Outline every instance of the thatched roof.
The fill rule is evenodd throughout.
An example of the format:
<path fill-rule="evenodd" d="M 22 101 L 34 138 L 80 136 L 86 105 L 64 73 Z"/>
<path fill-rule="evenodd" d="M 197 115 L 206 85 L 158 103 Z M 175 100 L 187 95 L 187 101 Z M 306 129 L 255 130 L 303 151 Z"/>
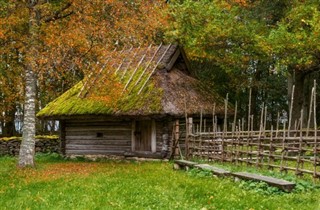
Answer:
<path fill-rule="evenodd" d="M 223 101 L 221 97 L 210 94 L 202 87 L 199 81 L 191 76 L 187 66 L 187 61 L 182 49 L 175 45 L 161 45 L 159 46 L 150 46 L 147 48 L 136 48 L 110 52 L 110 55 L 99 71 L 94 72 L 55 100 L 50 103 L 36 115 L 39 117 L 56 119 L 74 116 L 101 115 L 136 116 L 164 115 L 183 116 L 186 109 L 188 114 L 199 114 L 201 109 L 205 112 L 212 113 L 213 104 L 216 104 L 216 114 L 222 114 L 223 110 Z"/>

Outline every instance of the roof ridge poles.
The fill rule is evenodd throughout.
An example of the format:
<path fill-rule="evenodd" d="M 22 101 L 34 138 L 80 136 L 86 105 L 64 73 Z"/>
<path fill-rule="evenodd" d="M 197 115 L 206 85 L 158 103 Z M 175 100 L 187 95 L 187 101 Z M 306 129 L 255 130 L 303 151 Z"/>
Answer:
<path fill-rule="evenodd" d="M 135 74 L 145 58 L 148 52 L 151 48 L 152 46 L 152 45 L 151 43 L 142 57 L 137 65 L 128 81 L 125 86 L 123 90 L 123 93 L 128 86 L 132 80 Z"/>
<path fill-rule="evenodd" d="M 111 58 L 112 57 L 108 57 L 101 68 L 100 69 L 98 73 L 96 74 L 94 80 L 93 78 L 93 82 L 89 82 L 92 80 L 90 80 L 92 75 L 93 75 L 93 72 L 90 73 L 87 80 L 82 87 L 78 95 L 78 97 L 83 98 L 84 98 L 86 94 L 93 84 L 94 84 L 98 77 L 105 68 L 107 64 Z M 84 91 L 87 85 L 89 85 L 88 88 L 88 89 L 82 96 L 83 91 Z M 114 52 L 116 49 L 116 48 L 112 51 Z"/>
<path fill-rule="evenodd" d="M 149 67 L 151 63 L 162 46 L 163 44 L 161 43 L 158 47 L 156 51 L 155 51 L 153 55 L 149 61 L 147 65 L 144 69 L 137 81 L 135 82 L 134 86 L 135 86 L 139 83 L 146 71 Z"/>
<path fill-rule="evenodd" d="M 128 65 L 124 71 L 121 77 L 121 81 L 123 79 L 130 66 L 132 62 L 136 57 L 138 53 L 139 49 L 140 51 L 141 44 L 136 50 L 136 51 L 133 56 L 133 57 L 130 61 Z"/>
<path fill-rule="evenodd" d="M 124 47 L 119 53 L 119 50 L 117 56 L 120 56 L 124 51 Z M 108 71 L 108 73 L 110 73 L 110 69 L 114 69 L 113 68 L 115 65 L 115 63 L 112 63 L 111 67 Z"/>
<path fill-rule="evenodd" d="M 126 57 L 122 59 L 122 61 L 118 67 L 115 72 L 116 75 L 117 73 L 121 68 L 126 58 Z M 133 48 L 133 46 L 130 46 L 132 47 L 128 49 L 128 53 L 130 53 Z"/>
<path fill-rule="evenodd" d="M 150 74 L 149 75 L 147 79 L 144 83 L 140 90 L 139 89 L 138 95 L 139 95 L 147 83 L 148 82 L 155 71 L 158 65 L 163 58 L 166 54 L 168 50 L 169 50 L 172 45 L 173 44 L 169 44 L 169 45 L 161 57 L 158 61 L 157 63 Z"/>

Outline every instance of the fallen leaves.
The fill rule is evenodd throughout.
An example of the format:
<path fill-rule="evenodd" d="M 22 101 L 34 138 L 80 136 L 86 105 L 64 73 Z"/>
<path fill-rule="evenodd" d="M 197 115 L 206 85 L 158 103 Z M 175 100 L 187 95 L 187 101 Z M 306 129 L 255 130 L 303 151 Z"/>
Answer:
<path fill-rule="evenodd" d="M 24 178 L 25 182 L 28 183 L 34 181 L 44 181 L 55 180 L 61 178 L 66 178 L 72 176 L 87 176 L 99 170 L 99 163 L 57 163 L 55 164 L 47 165 L 45 168 L 41 169 L 35 169 L 29 168 L 23 169 L 19 169 L 16 171 L 14 176 L 18 176 Z"/>

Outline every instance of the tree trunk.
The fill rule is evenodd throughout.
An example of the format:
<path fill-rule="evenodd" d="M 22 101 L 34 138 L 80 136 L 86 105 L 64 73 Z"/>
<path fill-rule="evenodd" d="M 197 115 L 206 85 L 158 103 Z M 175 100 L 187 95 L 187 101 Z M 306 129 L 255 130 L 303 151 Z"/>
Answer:
<path fill-rule="evenodd" d="M 308 73 L 303 72 L 299 70 L 295 70 L 293 75 L 290 75 L 291 79 L 290 77 L 288 80 L 289 85 L 290 83 L 295 85 L 294 97 L 292 102 L 291 103 L 292 87 L 288 87 L 288 91 L 289 103 L 290 107 L 293 102 L 292 113 L 291 125 L 290 129 L 294 129 L 295 123 L 299 123 L 302 108 L 304 112 L 304 118 L 302 119 L 303 125 L 303 127 L 306 127 L 307 123 L 308 115 L 307 117 L 308 113 L 309 96 L 311 91 L 308 84 L 309 80 L 307 80 L 307 77 Z"/>
<path fill-rule="evenodd" d="M 6 117 L 6 121 L 3 127 L 3 136 L 12 136 L 16 134 L 15 123 L 15 118 L 16 108 L 13 108 L 15 109 L 5 112 Z"/>
<path fill-rule="evenodd" d="M 34 167 L 35 163 L 34 164 L 35 144 L 35 109 L 36 87 L 36 79 L 35 74 L 32 70 L 31 68 L 27 68 L 26 71 L 26 80 L 25 97 L 24 112 L 24 116 L 23 133 L 19 156 L 19 161 L 18 163 L 19 167 L 31 166 Z"/>
<path fill-rule="evenodd" d="M 37 67 L 36 59 L 39 59 L 39 53 L 38 48 L 39 43 L 38 37 L 40 22 L 40 12 L 37 8 L 38 1 L 31 0 L 27 2 L 29 10 L 29 28 L 28 53 L 26 54 L 25 77 L 25 98 L 24 109 L 23 132 L 21 146 L 20 145 L 19 159 L 18 163 L 19 167 L 23 167 L 30 166 L 34 168 L 35 164 L 34 160 L 35 148 L 36 117 L 35 114 L 36 109 L 35 105 L 36 95 L 36 76 L 35 71 Z"/>
<path fill-rule="evenodd" d="M 263 68 L 263 66 L 260 61 L 259 61 L 257 65 L 256 71 L 253 76 L 254 79 L 253 82 L 251 98 L 251 115 L 255 116 L 254 117 L 253 128 L 255 130 L 259 129 L 260 125 L 259 113 L 261 112 L 261 108 L 260 105 L 262 105 L 260 100 L 260 103 L 258 99 L 259 97 L 259 92 L 261 88 L 261 86 L 260 86 Z"/>

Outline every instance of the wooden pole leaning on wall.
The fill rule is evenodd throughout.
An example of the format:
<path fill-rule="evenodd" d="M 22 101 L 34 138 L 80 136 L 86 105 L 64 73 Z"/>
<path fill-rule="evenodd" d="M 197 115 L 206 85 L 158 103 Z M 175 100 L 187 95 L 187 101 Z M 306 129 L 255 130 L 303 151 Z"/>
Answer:
<path fill-rule="evenodd" d="M 178 118 L 175 122 L 175 142 L 176 148 L 175 146 L 176 150 L 175 153 L 176 155 L 180 155 L 180 158 L 183 159 L 183 157 L 180 146 L 179 142 L 180 138 L 180 123 Z"/>
<path fill-rule="evenodd" d="M 199 146 L 198 144 L 199 152 L 198 150 L 200 157 L 201 157 L 203 153 L 202 151 L 203 147 L 202 140 L 202 132 L 203 116 L 203 110 L 201 106 L 200 116 L 200 120 L 199 133 Z"/>
<path fill-rule="evenodd" d="M 175 120 L 175 139 L 176 141 L 179 140 L 180 134 L 179 124 L 179 120 L 177 120 L 179 119 Z"/>
<path fill-rule="evenodd" d="M 314 178 L 318 178 L 317 170 L 317 166 L 319 161 L 318 160 L 318 152 L 319 152 L 317 136 L 317 131 L 316 110 L 316 92 L 316 86 L 317 84 L 315 79 L 314 82 L 314 90 L 313 97 L 314 97 L 313 101 L 314 105 L 313 104 L 314 114 L 314 142 L 313 153 L 314 157 L 313 163 L 314 169 L 313 176 Z"/>
<path fill-rule="evenodd" d="M 193 128 L 193 119 L 194 118 L 190 117 L 188 119 L 188 128 L 187 128 L 189 136 L 188 141 L 188 158 L 190 158 L 190 156 L 193 152 L 191 151 L 195 151 L 193 149 L 195 145 L 194 144 L 194 139 L 193 135 L 194 137 Z"/>
<path fill-rule="evenodd" d="M 187 159 L 188 161 L 189 157 L 189 135 L 192 133 L 189 133 L 189 125 L 187 110 L 187 106 L 186 97 L 184 97 L 184 101 L 185 115 L 185 121 L 186 125 L 185 123 L 186 128 L 185 126 L 186 131 L 185 142 L 185 159 Z"/>

